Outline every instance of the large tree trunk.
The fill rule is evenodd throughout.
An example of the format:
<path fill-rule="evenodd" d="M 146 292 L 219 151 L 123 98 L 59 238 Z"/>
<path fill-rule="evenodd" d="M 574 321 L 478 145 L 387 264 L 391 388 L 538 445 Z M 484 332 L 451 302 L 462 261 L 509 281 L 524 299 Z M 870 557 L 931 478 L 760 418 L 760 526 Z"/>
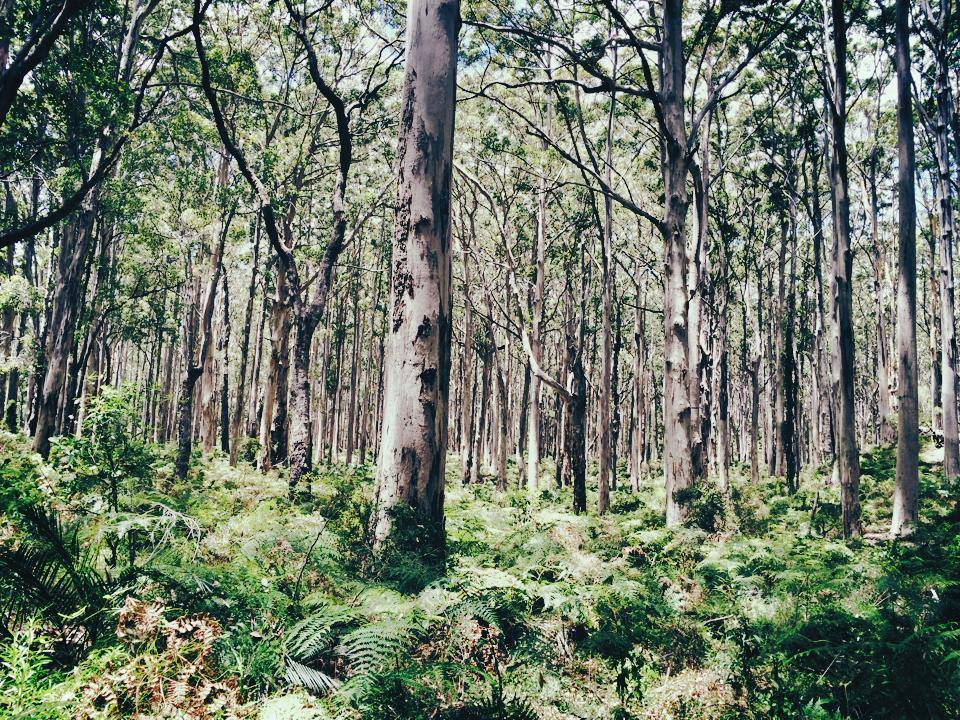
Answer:
<path fill-rule="evenodd" d="M 916 336 L 916 218 L 914 181 L 915 163 L 909 37 L 909 0 L 897 0 L 895 29 L 897 85 L 898 151 L 898 258 L 899 278 L 897 290 L 898 419 L 896 481 L 893 500 L 892 533 L 898 535 L 908 531 L 918 518 L 918 474 L 919 428 L 918 376 Z"/>
<path fill-rule="evenodd" d="M 391 534 L 393 506 L 406 503 L 425 520 L 442 531 L 451 331 L 450 203 L 458 34 L 460 23 L 458 0 L 409 0 L 406 65 L 402 95 L 397 167 L 398 171 L 397 216 L 393 242 L 391 297 L 392 318 L 384 361 L 385 379 L 382 437 L 371 526 L 374 548 L 380 550 Z"/>
<path fill-rule="evenodd" d="M 61 398 L 67 376 L 67 368 L 73 348 L 77 316 L 81 306 L 81 292 L 83 285 L 83 272 L 91 239 L 99 194 L 98 188 L 91 195 L 68 226 L 60 245 L 57 268 L 57 281 L 50 310 L 44 354 L 46 366 L 37 409 L 34 442 L 34 449 L 44 457 L 49 453 L 50 439 L 55 433 Z"/>
<path fill-rule="evenodd" d="M 839 416 L 837 420 L 837 458 L 841 495 L 842 524 L 845 537 L 859 536 L 861 532 L 859 495 L 859 451 L 855 425 L 855 345 L 852 302 L 852 272 L 853 258 L 850 240 L 849 194 L 845 135 L 846 115 L 846 22 L 842 0 L 832 0 L 831 9 L 833 44 L 833 64 L 832 91 L 829 105 L 832 149 L 830 161 L 830 179 L 833 207 L 835 315 L 838 363 L 836 368 L 839 392 Z"/>
<path fill-rule="evenodd" d="M 665 199 L 664 219 L 665 233 L 664 312 L 664 477 L 666 493 L 666 520 L 668 526 L 677 526 L 686 516 L 686 508 L 676 499 L 675 494 L 689 487 L 693 481 L 688 352 L 687 318 L 688 314 L 686 219 L 689 202 L 687 187 L 689 160 L 684 119 L 684 59 L 682 43 L 682 0 L 663 0 L 662 79 L 662 107 L 667 134 L 663 139 L 662 159 Z"/>

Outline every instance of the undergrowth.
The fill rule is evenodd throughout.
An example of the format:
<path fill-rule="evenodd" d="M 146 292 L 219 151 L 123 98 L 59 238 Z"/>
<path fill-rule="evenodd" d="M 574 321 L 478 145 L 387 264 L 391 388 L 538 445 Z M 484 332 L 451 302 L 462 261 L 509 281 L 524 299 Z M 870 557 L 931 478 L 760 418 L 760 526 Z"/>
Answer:
<path fill-rule="evenodd" d="M 499 495 L 490 484 L 462 487 L 453 457 L 446 496 L 446 553 L 434 553 L 437 530 L 405 516 L 394 519 L 406 532 L 373 562 L 365 538 L 373 484 L 369 466 L 322 468 L 312 479 L 312 493 L 290 504 L 284 478 L 213 457 L 199 459 L 185 484 L 172 480 L 169 449 L 128 443 L 110 405 L 101 415 L 112 424 L 112 442 L 135 458 L 80 438 L 43 464 L 19 437 L 0 436 L 0 498 L 3 502 L 0 585 L 5 636 L 0 646 L 0 718 L 38 719 L 188 718 L 522 720 L 572 718 L 724 720 L 728 718 L 907 719 L 960 717 L 960 524 L 956 487 L 947 487 L 935 465 L 922 466 L 922 524 L 908 541 L 843 541 L 839 534 L 839 503 L 827 469 L 807 473 L 796 494 L 774 477 L 754 484 L 735 467 L 729 495 L 707 483 L 691 491 L 688 525 L 668 531 L 662 521 L 663 490 L 654 476 L 636 494 L 620 489 L 607 516 L 572 514 L 570 490 L 547 487 L 536 498 L 516 489 Z M 876 532 L 888 522 L 894 467 L 892 449 L 880 447 L 862 457 L 864 520 Z"/>

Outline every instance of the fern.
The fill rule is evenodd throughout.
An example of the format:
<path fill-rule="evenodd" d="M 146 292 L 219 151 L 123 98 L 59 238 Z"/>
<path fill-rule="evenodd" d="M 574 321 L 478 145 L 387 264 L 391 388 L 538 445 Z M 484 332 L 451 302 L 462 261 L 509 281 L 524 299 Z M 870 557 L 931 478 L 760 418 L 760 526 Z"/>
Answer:
<path fill-rule="evenodd" d="M 406 656 L 423 636 L 425 629 L 419 616 L 415 614 L 407 618 L 390 618 L 371 623 L 352 630 L 343 637 L 336 651 L 349 661 L 351 670 L 354 674 L 368 674 L 386 670 L 399 664 L 400 659 Z"/>
<path fill-rule="evenodd" d="M 527 700 L 520 698 L 506 698 L 499 687 L 494 689 L 490 697 L 475 703 L 465 704 L 449 710 L 441 715 L 442 720 L 539 720 L 539 716 L 532 706 Z"/>
<path fill-rule="evenodd" d="M 286 651 L 289 656 L 303 662 L 316 660 L 326 653 L 332 651 L 338 634 L 357 621 L 358 615 L 355 610 L 346 606 L 321 604 L 315 612 L 291 628 L 286 637 Z"/>
<path fill-rule="evenodd" d="M 285 668 L 284 678 L 292 684 L 303 687 L 319 695 L 325 695 L 337 689 L 341 684 L 339 680 L 321 671 L 306 665 L 287 656 L 284 658 Z"/>
<path fill-rule="evenodd" d="M 16 545 L 0 545 L 0 575 L 3 593 L 0 597 L 0 609 L 5 627 L 11 630 L 20 627 L 30 616 L 39 615 L 56 627 L 66 630 L 83 628 L 93 640 L 102 629 L 104 620 L 102 613 L 106 606 L 106 598 L 111 584 L 97 566 L 98 546 L 84 547 L 80 540 L 79 523 L 65 524 L 54 510 L 30 505 L 18 509 L 17 514 L 22 535 Z"/>

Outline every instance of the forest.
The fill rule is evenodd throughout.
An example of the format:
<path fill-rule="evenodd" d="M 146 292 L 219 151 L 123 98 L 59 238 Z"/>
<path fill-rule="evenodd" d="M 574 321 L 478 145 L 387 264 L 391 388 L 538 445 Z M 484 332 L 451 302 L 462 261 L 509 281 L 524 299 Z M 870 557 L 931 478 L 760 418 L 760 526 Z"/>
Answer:
<path fill-rule="evenodd" d="M 960 199 L 960 1 L 937 0 L 0 0 L 0 720 L 914 720 L 960 718 L 960 412 L 954 247 Z"/>

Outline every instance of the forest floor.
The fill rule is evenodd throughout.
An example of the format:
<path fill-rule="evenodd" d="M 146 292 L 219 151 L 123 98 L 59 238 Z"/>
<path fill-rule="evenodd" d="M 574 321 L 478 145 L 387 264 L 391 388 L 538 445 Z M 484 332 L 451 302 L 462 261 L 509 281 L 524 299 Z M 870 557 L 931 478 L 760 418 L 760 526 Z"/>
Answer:
<path fill-rule="evenodd" d="M 571 718 L 719 719 L 724 718 L 960 718 L 960 517 L 957 488 L 945 488 L 937 467 L 922 465 L 922 526 L 909 542 L 841 540 L 838 498 L 820 473 L 808 473 L 799 492 L 789 496 L 777 478 L 752 485 L 737 471 L 728 499 L 710 485 L 697 495 L 688 527 L 667 531 L 662 519 L 663 493 L 655 473 L 637 494 L 619 490 L 609 515 L 573 515 L 569 490 L 554 489 L 550 464 L 543 465 L 544 490 L 534 498 L 519 489 L 499 495 L 490 484 L 461 487 L 456 462 L 451 456 L 446 504 L 447 556 L 430 558 L 415 531 L 381 563 L 371 563 L 363 535 L 372 491 L 371 468 L 335 466 L 318 473 L 311 497 L 288 503 L 284 478 L 210 456 L 199 460 L 187 483 L 172 482 L 167 449 L 155 449 L 148 481 L 123 490 L 118 513 L 106 510 L 103 490 L 81 482 L 68 454 L 47 465 L 26 451 L 22 438 L 0 437 L 0 487 L 6 510 L 0 568 L 7 617 L 13 617 L 12 596 L 36 594 L 19 588 L 12 548 L 55 544 L 30 517 L 30 504 L 54 509 L 65 546 L 76 530 L 75 554 L 97 548 L 74 566 L 97 574 L 101 597 L 68 614 L 75 596 L 64 596 L 58 617 L 27 622 L 0 646 L 0 718 L 259 718 L 263 720 L 319 720 L 325 718 Z M 882 448 L 862 456 L 865 526 L 880 533 L 888 523 L 894 461 L 892 449 Z M 136 554 L 132 570 L 117 559 L 131 544 Z M 88 606 L 101 602 L 98 627 Z"/>

